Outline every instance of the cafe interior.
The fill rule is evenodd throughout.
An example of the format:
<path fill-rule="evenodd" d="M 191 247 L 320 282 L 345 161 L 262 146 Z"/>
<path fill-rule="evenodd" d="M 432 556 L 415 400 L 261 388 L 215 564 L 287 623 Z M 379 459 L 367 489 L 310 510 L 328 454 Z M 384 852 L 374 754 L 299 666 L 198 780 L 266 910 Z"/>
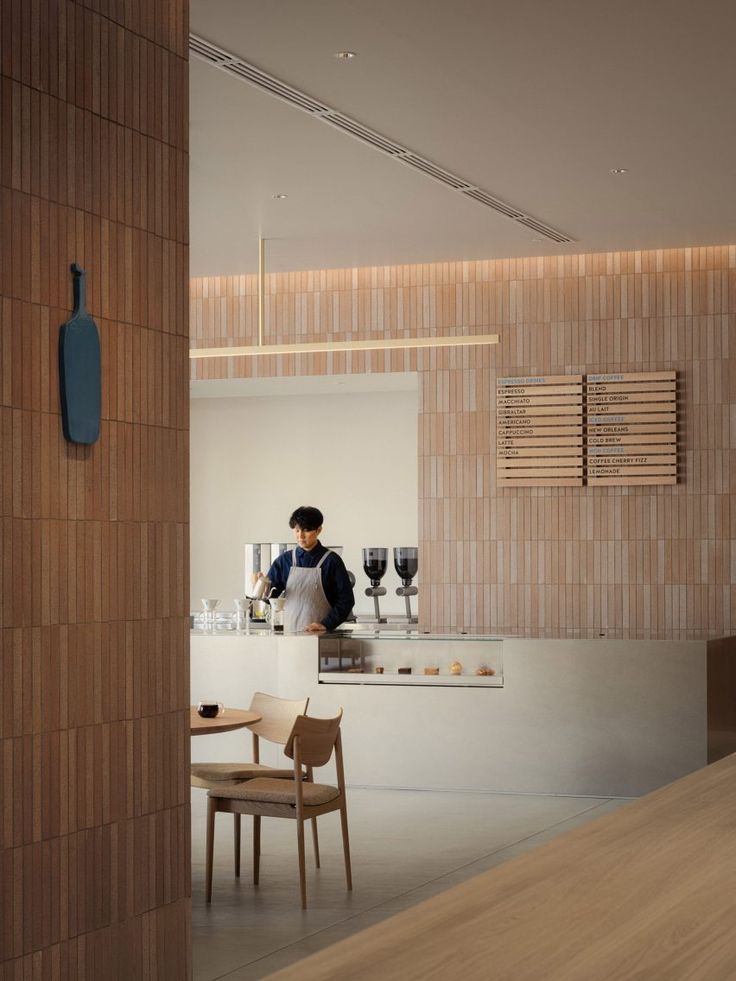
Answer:
<path fill-rule="evenodd" d="M 0 683 L 0 981 L 251 981 L 255 979 L 725 979 L 735 976 L 736 618 L 736 237 L 732 213 L 735 9 L 729 3 L 429 2 L 169 0 L 2 0 L 0 19 L 0 404 L 2 468 Z"/>

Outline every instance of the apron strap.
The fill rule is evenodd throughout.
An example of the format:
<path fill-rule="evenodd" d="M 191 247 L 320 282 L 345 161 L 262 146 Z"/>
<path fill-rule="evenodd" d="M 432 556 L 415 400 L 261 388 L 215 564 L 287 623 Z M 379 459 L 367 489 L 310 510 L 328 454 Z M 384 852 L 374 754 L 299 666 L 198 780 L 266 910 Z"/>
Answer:
<path fill-rule="evenodd" d="M 325 553 L 320 560 L 315 568 L 320 568 L 328 556 L 333 553 L 331 549 L 327 549 Z M 291 550 L 292 558 L 292 567 L 298 567 L 296 551 L 296 547 Z"/>
<path fill-rule="evenodd" d="M 332 550 L 328 549 L 327 549 L 325 553 L 318 563 L 316 567 L 317 568 L 321 568 L 322 565 L 326 559 L 329 555 L 330 554 L 332 554 Z"/>

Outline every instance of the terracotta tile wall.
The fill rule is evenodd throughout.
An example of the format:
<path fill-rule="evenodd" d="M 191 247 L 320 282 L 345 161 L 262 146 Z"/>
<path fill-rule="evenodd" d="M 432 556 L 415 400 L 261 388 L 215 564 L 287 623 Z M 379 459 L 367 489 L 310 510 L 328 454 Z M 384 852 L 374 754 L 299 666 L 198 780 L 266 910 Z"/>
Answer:
<path fill-rule="evenodd" d="M 265 343 L 369 337 L 391 333 L 406 336 L 498 331 L 502 342 L 492 349 L 287 356 L 192 361 L 192 378 L 410 370 L 420 372 L 419 457 L 421 576 L 420 619 L 425 628 L 499 630 L 534 636 L 701 637 L 729 634 L 736 623 L 736 247 L 723 247 L 277 274 L 268 276 Z M 681 385 L 681 481 L 674 487 L 495 488 L 495 381 L 497 376 L 677 369 Z M 193 347 L 257 343 L 255 275 L 191 281 L 191 332 Z"/>
<path fill-rule="evenodd" d="M 188 405 L 187 394 L 188 276 L 188 5 L 182 0 L 77 0 L 6 0 L 0 14 L 0 545 L 0 978 L 70 981 L 180 981 L 190 976 L 189 928 L 188 651 Z M 88 270 L 87 300 L 100 332 L 104 365 L 101 439 L 92 447 L 71 446 L 61 436 L 57 364 L 59 325 L 71 315 L 73 260 Z"/>

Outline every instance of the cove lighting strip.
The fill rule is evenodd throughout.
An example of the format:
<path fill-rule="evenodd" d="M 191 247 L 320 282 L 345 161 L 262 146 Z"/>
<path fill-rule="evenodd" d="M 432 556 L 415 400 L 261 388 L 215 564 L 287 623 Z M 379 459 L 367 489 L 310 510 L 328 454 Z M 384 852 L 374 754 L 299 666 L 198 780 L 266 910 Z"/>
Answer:
<path fill-rule="evenodd" d="M 197 359 L 231 357 L 249 357 L 267 355 L 324 353 L 382 350 L 405 350 L 409 349 L 462 347 L 497 344 L 500 337 L 496 334 L 484 334 L 452 337 L 411 338 L 382 339 L 357 341 L 340 341 L 230 347 L 195 348 L 190 350 L 190 359 Z"/>

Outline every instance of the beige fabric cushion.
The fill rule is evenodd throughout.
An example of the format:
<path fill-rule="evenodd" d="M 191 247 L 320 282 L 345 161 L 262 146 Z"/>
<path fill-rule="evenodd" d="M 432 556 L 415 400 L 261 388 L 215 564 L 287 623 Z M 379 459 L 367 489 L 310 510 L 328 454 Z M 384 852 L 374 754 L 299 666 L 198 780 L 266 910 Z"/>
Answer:
<path fill-rule="evenodd" d="M 232 788 L 216 787 L 210 790 L 209 796 L 222 798 L 248 800 L 280 804 L 296 805 L 296 793 L 294 781 L 268 778 L 258 778 L 243 782 Z M 340 796 L 338 788 L 329 785 L 315 784 L 306 781 L 302 783 L 304 804 L 314 806 L 324 804 Z"/>
<path fill-rule="evenodd" d="M 245 780 L 250 780 L 256 777 L 266 776 L 278 779 L 293 779 L 294 769 L 284 769 L 272 768 L 262 764 L 248 763 L 218 763 L 211 762 L 191 764 L 190 780 L 191 786 L 200 787 L 206 789 L 219 785 L 227 787 L 235 786 Z"/>

